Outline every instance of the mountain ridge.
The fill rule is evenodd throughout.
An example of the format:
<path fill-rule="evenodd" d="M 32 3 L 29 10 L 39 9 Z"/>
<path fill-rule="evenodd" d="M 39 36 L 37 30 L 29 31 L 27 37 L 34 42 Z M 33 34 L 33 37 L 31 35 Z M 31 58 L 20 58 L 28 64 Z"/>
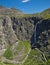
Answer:
<path fill-rule="evenodd" d="M 50 8 L 43 10 L 42 12 L 33 14 L 35 16 L 41 17 L 46 18 L 44 19 L 50 18 Z"/>
<path fill-rule="evenodd" d="M 6 8 L 8 7 L 2 6 L 0 4 L 0 15 L 7 15 L 17 17 L 21 17 L 19 16 L 24 17 L 29 17 L 36 16 L 46 18 L 50 18 L 50 8 L 46 9 L 42 11 L 41 12 L 41 13 L 29 14 L 24 13 L 18 9 L 16 8 L 10 7 L 12 8 Z"/>

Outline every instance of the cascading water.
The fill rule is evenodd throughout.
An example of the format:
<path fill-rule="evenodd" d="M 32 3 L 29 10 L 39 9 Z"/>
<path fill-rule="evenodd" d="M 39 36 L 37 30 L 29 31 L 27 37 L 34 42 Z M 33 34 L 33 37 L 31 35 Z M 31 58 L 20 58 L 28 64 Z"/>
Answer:
<path fill-rule="evenodd" d="M 36 33 L 37 23 L 34 28 L 34 42 L 31 47 L 33 48 L 36 43 Z"/>
<path fill-rule="evenodd" d="M 36 28 L 37 30 L 37 24 L 40 22 L 36 23 L 35 27 L 34 28 L 34 45 L 36 43 L 37 39 L 35 38 L 37 38 L 36 34 L 37 36 L 36 32 L 37 34 Z"/>
<path fill-rule="evenodd" d="M 34 45 L 36 42 L 36 31 L 37 23 L 34 28 Z"/>
<path fill-rule="evenodd" d="M 35 25 L 34 30 L 34 41 L 32 45 L 32 49 L 33 48 L 37 41 L 37 26 L 39 22 L 38 21 Z"/>

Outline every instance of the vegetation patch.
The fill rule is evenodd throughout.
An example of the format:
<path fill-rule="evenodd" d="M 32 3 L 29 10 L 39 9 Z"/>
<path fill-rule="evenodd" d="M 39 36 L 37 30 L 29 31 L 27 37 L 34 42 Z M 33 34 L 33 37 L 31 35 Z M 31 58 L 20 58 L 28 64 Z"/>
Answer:
<path fill-rule="evenodd" d="M 12 58 L 13 60 L 13 55 L 11 51 L 10 47 L 8 47 L 4 54 L 4 58 L 5 56 L 6 58 L 11 60 Z"/>

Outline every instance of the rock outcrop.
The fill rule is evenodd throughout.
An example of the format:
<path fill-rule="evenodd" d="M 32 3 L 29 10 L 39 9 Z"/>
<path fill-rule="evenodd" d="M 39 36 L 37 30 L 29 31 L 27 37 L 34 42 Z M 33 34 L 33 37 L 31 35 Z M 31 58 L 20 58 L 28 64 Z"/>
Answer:
<path fill-rule="evenodd" d="M 12 27 L 12 23 L 10 18 L 7 16 L 8 17 L 4 17 L 0 19 L 0 49 L 4 48 L 2 49 L 7 48 L 5 47 L 9 44 L 13 44 L 16 43 L 18 39 L 17 40 L 17 36 L 16 36 L 14 31 Z"/>

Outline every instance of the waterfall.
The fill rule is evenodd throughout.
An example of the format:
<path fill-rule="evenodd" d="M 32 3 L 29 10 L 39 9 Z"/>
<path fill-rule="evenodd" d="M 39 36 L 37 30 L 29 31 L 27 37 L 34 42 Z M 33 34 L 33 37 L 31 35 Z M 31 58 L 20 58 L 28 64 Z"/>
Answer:
<path fill-rule="evenodd" d="M 32 49 L 36 43 L 36 33 L 37 23 L 34 27 L 34 43 L 32 45 Z"/>
<path fill-rule="evenodd" d="M 35 24 L 34 31 L 34 43 L 36 43 L 36 26 Z"/>
<path fill-rule="evenodd" d="M 37 22 L 34 28 L 34 45 L 36 42 L 36 32 L 37 24 L 38 24 Z"/>
<path fill-rule="evenodd" d="M 32 44 L 32 48 L 33 48 L 37 41 L 37 24 L 39 23 L 38 21 L 34 27 L 34 43 Z"/>

